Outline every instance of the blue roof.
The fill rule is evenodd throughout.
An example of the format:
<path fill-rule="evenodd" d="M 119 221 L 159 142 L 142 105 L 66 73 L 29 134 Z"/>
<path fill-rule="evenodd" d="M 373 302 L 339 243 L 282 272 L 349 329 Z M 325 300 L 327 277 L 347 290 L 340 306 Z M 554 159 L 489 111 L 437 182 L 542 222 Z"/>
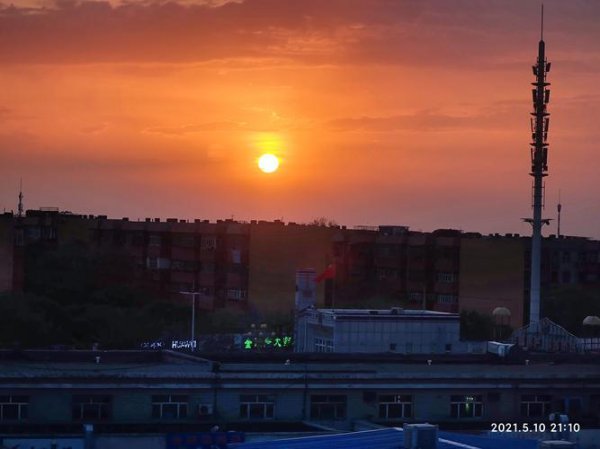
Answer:
<path fill-rule="evenodd" d="M 232 448 L 239 449 L 341 449 L 399 449 L 403 448 L 403 431 L 399 428 L 384 428 L 373 430 L 327 435 L 244 443 L 231 445 Z M 438 449 L 504 449 L 508 446 L 512 449 L 537 449 L 537 440 L 497 438 L 491 438 L 484 436 L 469 435 L 447 432 L 438 432 Z"/>
<path fill-rule="evenodd" d="M 492 437 L 481 435 L 462 434 L 452 432 L 438 431 L 438 438 L 442 441 L 447 440 L 458 443 L 483 449 L 505 449 L 509 447 L 512 449 L 537 449 L 539 440 L 531 439 L 508 438 L 506 433 L 503 437 Z M 455 444 L 447 446 L 456 448 Z"/>

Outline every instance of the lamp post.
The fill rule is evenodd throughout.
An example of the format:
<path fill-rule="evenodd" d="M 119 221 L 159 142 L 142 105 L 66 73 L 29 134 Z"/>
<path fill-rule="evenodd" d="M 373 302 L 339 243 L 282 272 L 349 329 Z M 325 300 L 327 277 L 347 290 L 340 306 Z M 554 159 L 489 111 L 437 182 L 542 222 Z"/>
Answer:
<path fill-rule="evenodd" d="M 191 295 L 192 299 L 192 307 L 191 328 L 191 351 L 195 351 L 196 346 L 195 339 L 195 312 L 196 296 L 200 293 L 196 291 L 195 283 L 194 281 L 193 287 L 191 292 L 187 291 L 181 291 L 178 293 L 185 295 Z"/>

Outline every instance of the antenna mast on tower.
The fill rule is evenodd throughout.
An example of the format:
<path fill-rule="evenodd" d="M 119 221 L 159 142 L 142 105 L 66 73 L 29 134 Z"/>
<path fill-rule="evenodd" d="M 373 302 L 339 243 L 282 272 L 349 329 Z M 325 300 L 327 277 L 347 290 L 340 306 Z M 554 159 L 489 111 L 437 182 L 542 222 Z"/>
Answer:
<path fill-rule="evenodd" d="M 550 220 L 542 218 L 543 198 L 544 185 L 543 178 L 548 175 L 547 157 L 548 151 L 548 145 L 547 141 L 549 126 L 549 114 L 546 109 L 550 98 L 549 84 L 545 80 L 551 64 L 545 58 L 545 43 L 543 39 L 543 4 L 541 18 L 541 36 L 538 47 L 538 56 L 536 64 L 533 68 L 533 73 L 536 78 L 532 91 L 533 111 L 531 115 L 531 169 L 530 174 L 533 178 L 532 199 L 533 218 L 524 219 L 532 225 L 530 291 L 530 301 L 529 320 L 530 324 L 539 322 L 540 316 L 540 276 L 541 254 L 541 230 L 543 224 L 548 224 Z"/>

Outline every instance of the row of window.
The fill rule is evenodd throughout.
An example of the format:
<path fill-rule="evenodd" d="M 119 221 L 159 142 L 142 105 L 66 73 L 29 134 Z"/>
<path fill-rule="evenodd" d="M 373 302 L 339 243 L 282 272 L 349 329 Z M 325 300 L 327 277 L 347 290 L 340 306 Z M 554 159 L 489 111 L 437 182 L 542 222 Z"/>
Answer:
<path fill-rule="evenodd" d="M 392 268 L 383 267 L 377 269 L 377 276 L 378 280 L 397 279 L 401 277 L 400 271 L 396 269 Z M 451 284 L 457 282 L 457 277 L 455 273 L 451 272 L 438 272 L 436 276 L 437 282 L 444 283 L 449 283 Z M 411 273 L 411 280 L 417 280 L 414 277 L 415 273 Z"/>
<path fill-rule="evenodd" d="M 201 405 L 197 413 L 191 414 L 189 410 L 189 395 L 170 395 L 152 395 L 152 418 L 170 420 L 211 414 L 212 406 Z M 111 395 L 74 395 L 72 399 L 72 420 L 77 421 L 101 421 L 110 419 Z M 338 420 L 345 419 L 347 414 L 347 396 L 339 394 L 310 395 L 310 418 L 316 420 Z M 256 394 L 241 394 L 239 398 L 240 404 L 239 415 L 241 419 L 274 419 L 276 395 Z M 377 396 L 378 419 L 404 419 L 413 417 L 413 396 L 404 394 L 382 394 Z M 451 395 L 449 414 L 450 418 L 481 418 L 483 414 L 483 395 Z M 0 396 L 0 421 L 18 421 L 28 419 L 29 396 L 12 395 L 10 396 Z M 520 411 L 522 417 L 544 419 L 551 411 L 551 395 L 542 395 L 530 394 L 521 396 Z"/>
<path fill-rule="evenodd" d="M 456 295 L 448 294 L 435 294 L 435 299 L 438 304 L 455 304 L 458 302 L 458 298 Z M 409 292 L 409 300 L 413 302 L 421 302 L 423 299 L 423 292 Z"/>
<path fill-rule="evenodd" d="M 147 257 L 145 261 L 142 258 L 138 259 L 138 265 L 143 266 L 151 270 L 167 270 L 169 269 L 175 271 L 201 271 L 211 273 L 215 271 L 215 263 L 208 261 L 201 262 L 196 260 L 184 260 L 170 259 L 163 257 Z M 240 271 L 241 257 L 240 251 L 232 252 L 231 262 L 232 266 L 227 267 L 236 271 Z"/>
<path fill-rule="evenodd" d="M 176 246 L 187 247 L 191 247 L 195 246 L 196 242 L 195 238 L 192 236 L 176 236 L 173 240 L 173 245 Z M 200 239 L 200 249 L 211 250 L 217 247 L 217 236 L 202 236 Z M 148 241 L 148 246 L 160 246 L 163 242 L 162 236 L 157 234 L 150 234 Z"/>

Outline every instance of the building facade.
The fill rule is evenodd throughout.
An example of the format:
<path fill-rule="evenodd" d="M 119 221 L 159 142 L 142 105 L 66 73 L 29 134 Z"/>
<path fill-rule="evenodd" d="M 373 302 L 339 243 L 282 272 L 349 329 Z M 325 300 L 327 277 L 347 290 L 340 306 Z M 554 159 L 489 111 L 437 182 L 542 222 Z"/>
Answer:
<path fill-rule="evenodd" d="M 529 239 L 515 234 L 485 236 L 456 230 L 438 230 L 431 232 L 414 232 L 403 226 L 364 227 L 353 229 L 336 226 L 321 226 L 276 222 L 219 220 L 215 224 L 204 220 L 150 219 L 132 221 L 127 218 L 110 219 L 105 216 L 77 215 L 47 209 L 27 212 L 25 218 L 4 214 L 0 220 L 0 289 L 18 291 L 28 282 L 24 277 L 24 262 L 30 255 L 79 243 L 93 250 L 113 251 L 131 259 L 136 268 L 132 277 L 144 287 L 165 298 L 184 300 L 183 292 L 196 292 L 199 306 L 210 310 L 226 307 L 240 307 L 264 315 L 272 313 L 291 313 L 294 307 L 296 271 L 311 268 L 318 274 L 331 264 L 335 265 L 335 278 L 316 285 L 316 307 L 373 307 L 372 303 L 385 301 L 384 307 L 400 306 L 406 309 L 421 309 L 454 313 L 471 309 L 489 315 L 498 306 L 510 310 L 510 326 L 517 329 L 527 322 L 527 300 L 529 293 Z M 600 287 L 600 241 L 578 238 L 549 236 L 542 243 L 542 287 L 571 285 Z"/>
<path fill-rule="evenodd" d="M 167 429 L 208 429 L 214 425 L 231 430 L 256 429 L 281 423 L 308 421 L 347 430 L 355 420 L 369 420 L 376 423 L 398 425 L 404 422 L 428 422 L 465 428 L 489 428 L 490 422 L 546 422 L 550 412 L 561 411 L 583 426 L 598 426 L 600 414 L 600 372 L 597 364 L 579 363 L 554 364 L 548 361 L 502 363 L 478 357 L 451 363 L 438 356 L 430 365 L 424 361 L 333 359 L 328 354 L 321 358 L 296 358 L 283 364 L 281 360 L 210 361 L 167 351 L 141 354 L 129 351 L 121 353 L 79 351 L 75 354 L 26 353 L 8 360 L 4 357 L 0 366 L 0 434 L 29 433 L 67 433 L 85 423 L 93 424 L 99 433 L 120 431 L 155 432 Z"/>

